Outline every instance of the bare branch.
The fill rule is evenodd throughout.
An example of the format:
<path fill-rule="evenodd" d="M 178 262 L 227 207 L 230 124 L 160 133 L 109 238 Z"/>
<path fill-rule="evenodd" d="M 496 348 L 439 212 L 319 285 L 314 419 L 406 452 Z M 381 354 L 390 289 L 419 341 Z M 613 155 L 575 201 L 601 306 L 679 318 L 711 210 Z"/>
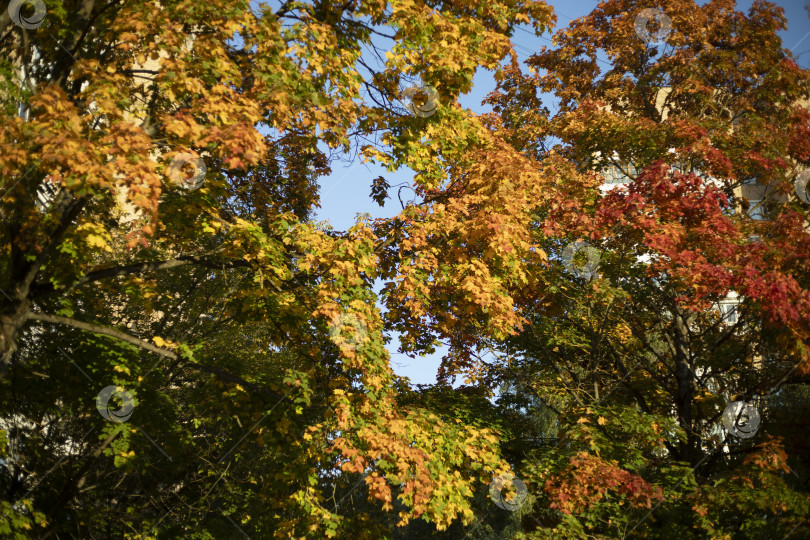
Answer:
<path fill-rule="evenodd" d="M 165 349 L 162 349 L 146 341 L 133 336 L 122 331 L 98 325 L 87 323 L 66 317 L 30 312 L 25 319 L 30 320 L 34 320 L 56 324 L 62 324 L 97 334 L 106 335 L 137 346 L 165 357 L 172 359 L 177 359 L 176 353 Z"/>
<path fill-rule="evenodd" d="M 173 360 L 179 359 L 178 355 L 172 351 L 160 348 L 147 341 L 138 338 L 118 330 L 84 322 L 65 317 L 32 312 L 27 316 L 27 320 L 34 320 L 56 324 L 62 324 L 94 333 L 113 337 Z M 270 399 L 280 400 L 282 395 L 262 385 L 248 381 L 223 369 L 216 367 L 194 362 L 186 362 L 184 366 L 200 371 L 212 374 L 222 381 L 240 385 Z"/>
<path fill-rule="evenodd" d="M 73 289 L 87 283 L 113 277 L 170 269 L 193 264 L 209 268 L 216 269 L 242 267 L 251 267 L 249 262 L 242 260 L 234 260 L 218 261 L 206 258 L 206 256 L 196 256 L 188 255 L 162 261 L 152 261 L 119 266 L 90 272 L 72 284 L 69 289 Z M 51 283 L 35 285 L 36 292 L 35 296 L 39 296 L 53 292 L 54 288 Z"/>

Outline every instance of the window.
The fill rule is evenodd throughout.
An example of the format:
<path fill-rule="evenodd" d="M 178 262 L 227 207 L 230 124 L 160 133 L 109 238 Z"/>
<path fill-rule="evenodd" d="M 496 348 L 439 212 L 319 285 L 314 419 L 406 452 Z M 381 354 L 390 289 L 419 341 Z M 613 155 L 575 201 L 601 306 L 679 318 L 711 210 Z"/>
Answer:
<path fill-rule="evenodd" d="M 631 175 L 626 174 L 618 167 L 614 165 L 611 165 L 602 170 L 602 174 L 605 180 L 605 183 L 610 184 L 627 183 L 633 180 L 630 176 L 634 177 L 638 175 L 638 171 L 634 165 L 630 164 L 630 165 L 621 167 Z"/>
<path fill-rule="evenodd" d="M 738 320 L 737 307 L 736 303 L 722 303 L 718 305 L 720 310 L 723 322 L 729 325 L 733 325 L 737 323 Z"/>
<path fill-rule="evenodd" d="M 18 102 L 18 109 L 17 113 L 19 117 L 23 119 L 24 121 L 28 121 L 29 117 L 29 112 L 30 112 L 26 104 L 22 102 Z"/>
<path fill-rule="evenodd" d="M 40 212 L 47 212 L 61 190 L 61 186 L 46 179 L 37 186 L 36 197 L 35 203 Z"/>
<path fill-rule="evenodd" d="M 764 211 L 764 201 L 761 199 L 749 199 L 749 208 L 747 213 L 749 217 L 755 220 L 765 220 Z"/>

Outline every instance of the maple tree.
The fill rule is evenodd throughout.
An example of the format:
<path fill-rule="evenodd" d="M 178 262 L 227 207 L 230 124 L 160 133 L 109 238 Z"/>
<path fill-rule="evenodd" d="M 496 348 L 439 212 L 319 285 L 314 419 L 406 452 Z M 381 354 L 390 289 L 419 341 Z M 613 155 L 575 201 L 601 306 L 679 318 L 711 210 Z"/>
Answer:
<path fill-rule="evenodd" d="M 673 24 L 664 44 L 653 45 L 635 28 L 642 7 L 627 0 L 608 0 L 555 35 L 555 49 L 542 49 L 522 72 L 509 39 L 520 22 L 543 33 L 556 19 L 544 2 L 286 2 L 275 7 L 219 2 L 47 2 L 47 14 L 0 15 L 2 128 L 0 243 L 0 421 L 0 534 L 14 537 L 224 537 L 237 534 L 285 537 L 645 537 L 803 534 L 810 504 L 802 477 L 810 470 L 795 410 L 807 408 L 809 306 L 807 204 L 794 196 L 796 178 L 810 163 L 808 76 L 787 54 L 776 33 L 787 23 L 778 7 L 758 0 L 745 15 L 730 1 L 669 1 L 664 12 Z M 319 196 L 316 182 L 340 156 L 357 153 L 392 170 L 413 169 L 415 198 L 393 219 L 360 219 L 346 232 L 311 221 Z M 439 378 L 465 375 L 470 387 L 413 389 L 393 374 L 385 346 L 396 331 L 402 352 L 418 355 L 449 345 Z M 756 397 L 764 417 L 757 437 L 728 439 L 718 422 L 729 400 Z M 489 99 L 495 113 L 479 117 L 454 103 L 480 67 L 494 70 L 499 87 Z M 527 482 L 527 502 L 493 508 L 492 482 L 512 470 Z M 762 220 L 750 219 L 741 187 L 756 181 L 767 187 Z M 613 165 L 633 177 L 627 186 L 602 193 L 600 172 Z M 738 294 L 737 322 L 729 324 L 712 309 L 732 291 Z M 390 186 L 382 176 L 372 184 L 372 199 L 381 202 Z M 553 116 L 537 95 L 555 93 L 561 104 Z M 570 246 L 594 245 L 584 260 Z M 592 272 L 571 272 L 596 256 Z"/>
<path fill-rule="evenodd" d="M 362 218 L 348 231 L 337 233 L 310 219 L 318 200 L 317 178 L 328 173 L 333 160 L 360 150 L 394 169 L 406 164 L 418 171 L 420 186 L 436 182 L 442 171 L 426 152 L 460 155 L 485 129 L 454 101 L 470 88 L 477 67 L 495 69 L 512 51 L 509 36 L 518 22 L 544 29 L 553 17 L 543 2 L 287 2 L 275 7 L 223 2 L 46 2 L 44 18 L 18 3 L 0 15 L 3 114 L 1 171 L 0 339 L 3 467 L 0 535 L 14 537 L 162 536 L 221 537 L 238 533 L 286 537 L 350 535 L 375 539 L 387 529 L 421 517 L 437 530 L 472 519 L 470 490 L 509 466 L 500 458 L 493 430 L 445 419 L 416 404 L 395 408 L 397 382 L 389 365 L 373 283 L 379 275 L 379 254 L 389 247 Z M 373 501 L 374 513 L 346 510 L 360 493 Z M 436 96 L 410 95 L 405 87 L 430 85 Z"/>
<path fill-rule="evenodd" d="M 532 448 L 516 465 L 535 498 L 523 511 L 532 518 L 525 537 L 653 537 L 694 536 L 718 538 L 806 536 L 809 504 L 804 420 L 784 405 L 806 408 L 810 319 L 808 208 L 795 184 L 810 163 L 807 71 L 798 67 L 775 33 L 787 25 L 780 7 L 758 0 L 746 14 L 735 10 L 734 2 L 668 2 L 662 11 L 671 22 L 671 33 L 655 44 L 636 33 L 636 22 L 644 7 L 630 1 L 607 1 L 554 35 L 555 49 L 545 48 L 529 59 L 526 73 L 513 63 L 489 100 L 496 112 L 487 119 L 490 127 L 524 157 L 538 161 L 540 170 L 559 170 L 561 158 L 569 164 L 554 185 L 552 197 L 537 201 L 535 242 L 549 256 L 549 269 L 537 278 L 547 284 L 539 298 L 527 297 L 524 328 L 515 338 L 483 345 L 503 352 L 477 366 L 491 386 L 507 380 L 520 393 L 540 402 L 529 410 L 557 419 L 545 432 L 559 441 L 551 448 Z M 722 428 L 721 414 L 734 400 L 753 401 L 762 418 L 756 438 L 735 437 Z M 566 267 L 566 247 L 586 240 L 596 251 L 596 271 L 587 273 L 584 255 Z M 600 188 L 610 167 L 621 171 L 627 183 Z M 552 114 L 536 96 L 547 91 L 559 98 L 559 111 Z M 718 310 L 732 294 L 735 319 Z M 762 201 L 749 201 L 751 185 L 758 186 Z M 761 205 L 763 219 L 754 219 L 753 204 Z"/>

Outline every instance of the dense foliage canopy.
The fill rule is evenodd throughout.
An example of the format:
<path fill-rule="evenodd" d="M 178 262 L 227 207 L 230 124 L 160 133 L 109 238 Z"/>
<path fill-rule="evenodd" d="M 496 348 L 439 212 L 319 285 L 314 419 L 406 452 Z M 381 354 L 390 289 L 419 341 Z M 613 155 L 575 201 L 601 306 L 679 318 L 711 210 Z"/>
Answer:
<path fill-rule="evenodd" d="M 557 21 L 547 3 L 529 0 L 251 3 L 230 2 L 14 0 L 0 16 L 0 432 L 0 537 L 19 538 L 425 538 L 801 537 L 810 533 L 808 413 L 810 409 L 810 199 L 803 190 L 810 161 L 809 74 L 795 63 L 776 34 L 787 25 L 780 8 L 759 0 L 744 14 L 729 0 L 668 2 L 645 34 L 645 6 L 626 0 L 608 0 L 554 35 L 555 44 L 519 66 L 511 39 L 520 24 L 542 35 Z M 344 157 L 413 170 L 414 198 L 391 220 L 362 217 L 346 232 L 312 220 L 319 201 L 318 180 Z M 448 346 L 436 386 L 414 388 L 392 372 L 387 346 L 415 355 L 434 353 L 440 343 Z M 494 71 L 499 87 L 487 99 L 494 112 L 479 116 L 456 104 L 480 67 Z M 733 400 L 749 403 L 749 432 L 723 429 L 722 414 Z M 371 198 L 381 203 L 392 189 L 382 176 L 371 185 Z M 606 169 L 621 171 L 627 182 L 608 190 L 602 187 Z M 720 305 L 733 305 L 734 320 L 721 316 Z M 449 386 L 460 375 L 467 386 Z"/>

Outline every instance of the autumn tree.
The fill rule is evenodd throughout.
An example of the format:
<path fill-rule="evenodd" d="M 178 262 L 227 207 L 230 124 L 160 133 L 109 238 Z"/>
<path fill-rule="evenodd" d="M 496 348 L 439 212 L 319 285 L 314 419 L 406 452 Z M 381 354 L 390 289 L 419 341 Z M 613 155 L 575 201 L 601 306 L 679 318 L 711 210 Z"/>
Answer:
<path fill-rule="evenodd" d="M 554 35 L 557 48 L 543 48 L 527 62 L 527 71 L 513 63 L 489 100 L 495 108 L 488 125 L 523 158 L 535 160 L 541 171 L 557 172 L 553 195 L 537 201 L 534 241 L 549 256 L 549 266 L 535 281 L 548 283 L 539 299 L 523 304 L 524 328 L 514 339 L 485 343 L 497 356 L 478 362 L 478 370 L 495 384 L 505 380 L 558 412 L 557 443 L 552 449 L 538 448 L 518 466 L 535 496 L 526 537 L 778 537 L 808 534 L 807 463 L 802 441 L 807 421 L 788 410 L 806 408 L 810 311 L 808 206 L 801 179 L 810 164 L 808 73 L 798 67 L 776 33 L 787 25 L 781 8 L 759 0 L 744 14 L 730 1 L 672 1 L 659 11 L 631 1 L 607 1 Z M 762 421 L 753 437 L 724 429 L 720 416 L 734 400 L 752 402 Z M 536 96 L 545 91 L 559 99 L 559 111 L 553 114 Z M 625 184 L 601 187 L 611 169 L 625 179 Z M 734 313 L 717 309 L 730 297 L 734 299 Z"/>
<path fill-rule="evenodd" d="M 0 20 L 2 100 L 0 311 L 3 535 L 227 537 L 240 529 L 247 535 L 385 537 L 404 532 L 454 537 L 521 530 L 537 537 L 777 534 L 804 532 L 808 503 L 791 407 L 806 407 L 809 319 L 807 209 L 798 180 L 810 161 L 807 73 L 797 67 L 775 34 L 786 24 L 779 8 L 759 1 L 744 15 L 730 2 L 672 2 L 654 14 L 665 40 L 654 45 L 640 5 L 610 0 L 556 34 L 557 48 L 540 50 L 523 74 L 509 42 L 516 23 L 529 23 L 540 33 L 555 19 L 546 3 L 510 1 L 494 3 L 284 3 L 277 7 L 190 2 L 13 4 Z M 334 231 L 309 220 L 318 201 L 317 180 L 336 159 L 356 152 L 391 169 L 413 169 L 415 198 L 395 217 Z M 400 350 L 417 356 L 450 345 L 440 378 L 462 374 L 478 388 L 410 390 L 391 371 L 385 344 L 398 331 Z M 490 516 L 485 507 L 489 482 L 512 466 L 532 491 L 520 513 Z M 496 70 L 495 113 L 481 118 L 453 104 L 479 67 Z M 717 421 L 730 400 L 756 398 L 764 423 L 755 438 L 729 437 Z M 737 321 L 730 324 L 712 309 L 732 292 L 738 294 Z M 611 166 L 631 182 L 604 194 L 600 173 Z M 550 115 L 537 93 L 556 93 L 560 112 Z M 764 194 L 753 206 L 742 187 L 756 181 Z M 372 198 L 382 201 L 388 184 L 383 177 L 372 185 Z M 374 281 L 383 280 L 380 312 Z M 499 407 L 487 401 L 500 388 Z"/>
<path fill-rule="evenodd" d="M 380 538 L 395 524 L 423 517 L 437 531 L 472 519 L 471 492 L 509 466 L 499 456 L 496 435 L 486 426 L 444 419 L 417 403 L 395 408 L 396 386 L 384 345 L 383 330 L 413 326 L 409 318 L 382 320 L 373 289 L 374 279 L 406 274 L 412 250 L 430 256 L 404 222 L 428 230 L 422 206 L 414 205 L 385 227 L 360 221 L 348 231 L 333 232 L 309 219 L 318 202 L 317 178 L 328 173 L 334 160 L 359 151 L 393 169 L 406 165 L 417 171 L 416 188 L 427 197 L 449 179 L 448 167 L 470 162 L 469 152 L 496 152 L 498 143 L 475 116 L 454 104 L 479 67 L 494 69 L 513 52 L 509 38 L 516 23 L 530 23 L 541 32 L 553 18 L 544 2 L 287 2 L 275 7 L 238 2 L 89 2 L 15 2 L 0 15 L 2 125 L 0 167 L 0 339 L 2 450 L 0 535 L 15 537 L 223 537 L 241 531 L 259 537 L 346 536 Z M 492 336 L 504 336 L 513 320 L 506 289 L 481 298 L 471 281 L 457 302 L 461 313 L 478 304 Z M 525 178 L 514 255 L 489 255 L 484 264 L 508 280 L 526 280 L 525 258 L 531 178 Z M 469 255 L 443 260 L 440 280 L 461 284 L 471 272 L 485 231 L 477 221 L 466 227 L 455 219 L 452 235 L 470 239 Z M 376 512 L 347 512 L 346 506 L 358 494 L 370 497 Z M 502 216 L 513 212 L 505 190 L 491 200 Z"/>

